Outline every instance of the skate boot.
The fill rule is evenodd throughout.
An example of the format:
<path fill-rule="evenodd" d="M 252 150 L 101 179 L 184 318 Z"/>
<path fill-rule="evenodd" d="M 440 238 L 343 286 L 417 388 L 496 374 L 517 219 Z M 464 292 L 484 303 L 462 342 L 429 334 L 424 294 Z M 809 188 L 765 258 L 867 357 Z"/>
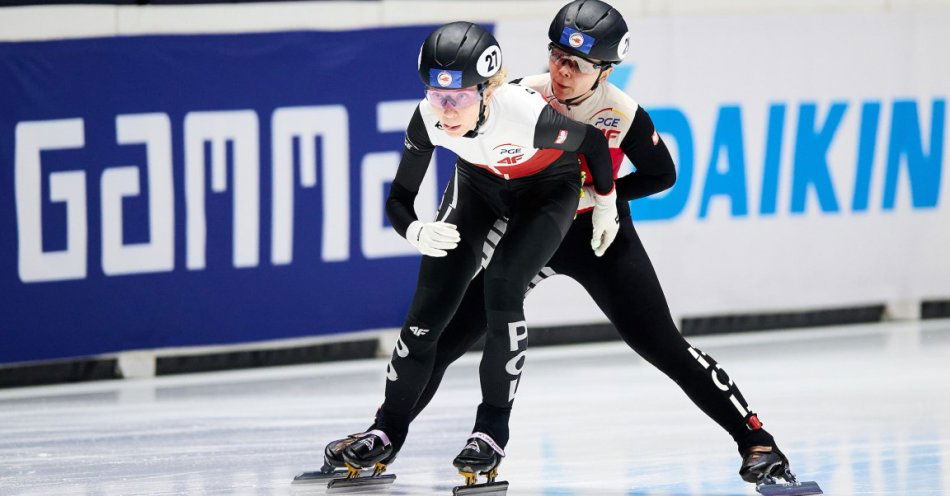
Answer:
<path fill-rule="evenodd" d="M 468 443 L 454 460 L 453 464 L 465 480 L 465 486 L 456 486 L 453 490 L 453 495 L 459 496 L 464 495 L 486 494 L 503 495 L 507 493 L 508 481 L 496 481 L 498 474 L 498 467 L 505 453 L 489 435 L 479 432 L 474 432 L 470 437 Z M 477 484 L 477 474 L 486 475 L 487 483 Z"/>
<path fill-rule="evenodd" d="M 324 451 L 324 461 L 323 465 L 319 470 L 310 472 L 305 472 L 296 476 L 292 483 L 297 484 L 312 483 L 346 476 L 348 472 L 345 466 L 345 462 L 342 455 L 343 450 L 357 440 L 367 435 L 367 432 L 350 434 L 347 437 L 333 441 L 327 444 Z"/>
<path fill-rule="evenodd" d="M 755 483 L 757 492 L 766 496 L 799 496 L 824 494 L 817 483 L 813 481 L 798 482 L 794 474 L 790 471 L 788 459 L 778 448 L 773 441 L 771 446 L 753 446 L 743 451 L 743 461 L 739 471 L 741 478 L 747 482 Z M 787 482 L 781 483 L 776 479 L 783 479 Z"/>
<path fill-rule="evenodd" d="M 361 435 L 356 439 L 342 447 L 341 455 L 346 469 L 346 477 L 332 480 L 327 485 L 329 490 L 337 489 L 384 485 L 392 484 L 396 478 L 394 474 L 383 475 L 388 464 L 394 461 L 397 451 L 387 435 L 383 430 L 374 429 Z M 364 476 L 360 473 L 372 467 L 372 473 Z M 332 451 L 328 445 L 328 452 Z"/>

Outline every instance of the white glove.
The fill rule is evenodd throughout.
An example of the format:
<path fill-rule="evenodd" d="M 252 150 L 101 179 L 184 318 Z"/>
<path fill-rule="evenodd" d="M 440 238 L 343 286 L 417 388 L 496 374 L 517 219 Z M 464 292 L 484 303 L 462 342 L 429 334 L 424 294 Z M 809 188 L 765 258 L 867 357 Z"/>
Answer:
<path fill-rule="evenodd" d="M 592 185 L 587 185 L 582 187 L 578 205 L 576 210 L 578 212 L 592 208 L 595 206 L 594 196 L 597 195 Z"/>
<path fill-rule="evenodd" d="M 604 195 L 600 195 L 592 190 L 594 199 L 594 209 L 592 214 L 593 234 L 591 245 L 596 256 L 601 257 L 614 240 L 619 230 L 619 216 L 616 204 L 616 188 L 610 194 Z"/>
<path fill-rule="evenodd" d="M 435 257 L 443 257 L 447 255 L 447 251 L 456 248 L 460 240 L 460 235 L 455 225 L 444 222 L 432 222 L 424 223 L 418 220 L 411 223 L 406 232 L 406 239 L 424 255 Z"/>

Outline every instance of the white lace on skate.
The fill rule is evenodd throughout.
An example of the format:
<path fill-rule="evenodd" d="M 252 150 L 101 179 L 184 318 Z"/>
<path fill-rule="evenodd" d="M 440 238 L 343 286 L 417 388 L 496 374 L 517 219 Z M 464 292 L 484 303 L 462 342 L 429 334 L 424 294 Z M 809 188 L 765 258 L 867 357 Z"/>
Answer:
<path fill-rule="evenodd" d="M 488 435 L 484 433 L 479 432 L 475 432 L 470 435 L 469 440 L 478 439 L 483 441 L 486 443 L 501 456 L 504 457 L 505 453 L 503 449 Z"/>
<path fill-rule="evenodd" d="M 384 446 L 391 444 L 390 440 L 386 434 L 386 433 L 378 429 L 374 429 L 365 433 L 361 442 L 367 445 L 367 448 L 371 450 L 373 447 L 375 442 L 372 436 L 376 436 L 383 441 Z"/>

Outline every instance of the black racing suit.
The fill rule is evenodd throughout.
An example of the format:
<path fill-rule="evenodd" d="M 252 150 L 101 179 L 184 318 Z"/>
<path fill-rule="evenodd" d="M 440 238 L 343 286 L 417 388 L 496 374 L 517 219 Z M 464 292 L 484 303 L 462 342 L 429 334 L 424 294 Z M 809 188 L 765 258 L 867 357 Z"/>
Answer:
<path fill-rule="evenodd" d="M 376 427 L 386 431 L 398 451 L 404 441 L 414 408 L 430 379 L 436 359 L 436 344 L 472 281 L 481 268 L 486 241 L 495 245 L 493 258 L 478 277 L 477 304 L 480 324 L 467 330 L 476 338 L 487 332 L 486 345 L 480 369 L 483 398 L 476 417 L 475 431 L 490 434 L 503 449 L 508 440 L 508 418 L 524 360 L 527 332 L 523 311 L 524 296 L 533 277 L 544 267 L 571 226 L 578 201 L 581 176 L 576 151 L 584 153 L 592 167 L 596 190 L 605 194 L 613 189 L 613 181 L 607 141 L 596 128 L 573 121 L 544 105 L 534 129 L 534 148 L 565 151 L 544 154 L 543 169 L 525 177 L 507 179 L 492 173 L 490 168 L 458 159 L 455 174 L 446 189 L 437 219 L 456 225 L 462 240 L 444 257 L 422 257 L 417 287 L 388 369 L 385 402 L 379 410 Z M 405 236 L 408 225 L 416 219 L 412 206 L 434 148 L 427 133 L 440 131 L 427 128 L 418 108 L 407 130 L 406 147 L 387 201 L 387 214 L 396 231 Z M 506 234 L 501 240 L 493 228 L 498 219 L 506 219 Z M 587 250 L 592 253 L 588 239 Z"/>
<path fill-rule="evenodd" d="M 560 246 L 529 287 L 554 274 L 565 274 L 583 286 L 631 348 L 673 380 L 699 408 L 731 435 L 738 444 L 740 452 L 753 445 L 770 445 L 772 441 L 734 383 L 712 358 L 689 344 L 677 330 L 655 271 L 631 221 L 628 202 L 669 188 L 675 181 L 675 167 L 663 140 L 654 143 L 654 126 L 647 112 L 640 107 L 620 148 L 636 167 L 636 171 L 616 180 L 621 221 L 618 237 L 602 257 L 595 257 L 590 248 L 592 225 L 590 212 L 578 215 Z M 453 318 L 440 337 L 432 376 L 411 414 L 415 418 L 432 398 L 447 367 L 472 347 L 487 327 L 484 310 L 484 278 L 479 274 L 472 283 Z"/>

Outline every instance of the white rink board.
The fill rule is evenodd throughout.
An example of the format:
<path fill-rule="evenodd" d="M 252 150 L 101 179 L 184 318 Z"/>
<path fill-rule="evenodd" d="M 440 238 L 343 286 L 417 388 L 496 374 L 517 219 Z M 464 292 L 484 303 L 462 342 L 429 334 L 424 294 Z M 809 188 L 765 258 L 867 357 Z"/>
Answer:
<path fill-rule="evenodd" d="M 622 66 L 632 66 L 632 76 L 625 88 L 645 109 L 676 108 L 687 117 L 695 154 L 687 204 L 681 213 L 668 221 L 635 222 L 654 263 L 674 313 L 683 316 L 889 303 L 950 296 L 950 175 L 946 170 L 947 127 L 944 113 L 941 187 L 936 208 L 913 208 L 907 165 L 900 164 L 893 210 L 883 209 L 886 165 L 892 124 L 892 106 L 897 99 L 914 102 L 918 111 L 923 154 L 929 154 L 933 102 L 945 101 L 950 91 L 950 67 L 944 47 L 950 46 L 950 11 L 895 11 L 870 13 L 651 17 L 631 20 L 632 51 Z M 834 102 L 847 105 L 827 152 L 828 171 L 839 211 L 823 211 L 812 186 L 806 191 L 804 212 L 793 213 L 790 206 L 800 109 L 802 103 L 815 103 L 815 127 L 821 129 Z M 739 106 L 748 215 L 732 216 L 730 197 L 713 195 L 705 218 L 699 218 L 717 120 L 722 106 Z M 543 283 L 528 299 L 528 320 L 544 325 L 604 318 L 579 286 L 563 277 Z M 547 22 L 498 23 L 497 32 L 513 76 L 539 71 L 544 62 Z M 769 105 L 786 104 L 775 214 L 760 214 Z M 853 204 L 863 103 L 880 101 L 880 114 L 866 211 L 854 211 Z M 736 167 L 721 148 L 718 168 Z M 664 135 L 680 167 L 675 137 Z"/>

